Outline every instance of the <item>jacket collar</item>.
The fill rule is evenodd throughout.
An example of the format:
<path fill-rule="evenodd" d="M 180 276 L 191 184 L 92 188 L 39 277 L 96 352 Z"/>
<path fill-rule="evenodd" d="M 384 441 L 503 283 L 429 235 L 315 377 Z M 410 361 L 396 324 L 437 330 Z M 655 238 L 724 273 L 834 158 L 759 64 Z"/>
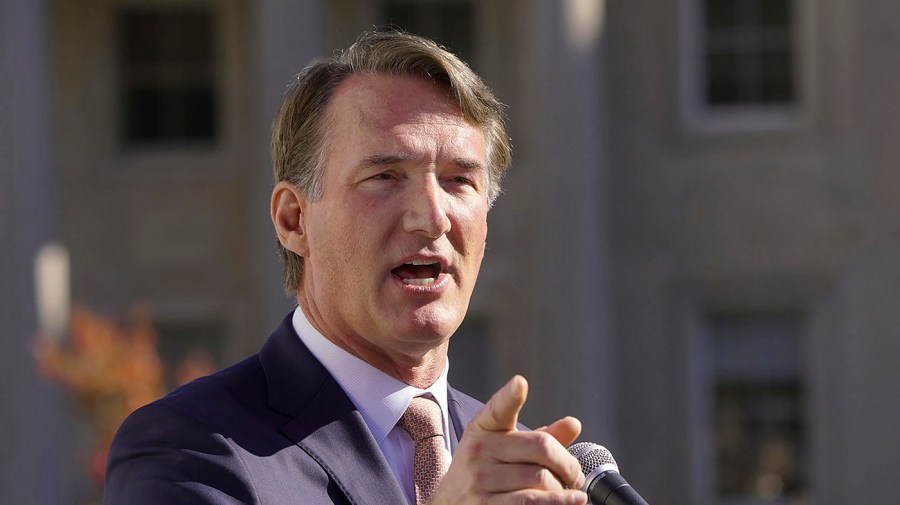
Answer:
<path fill-rule="evenodd" d="M 356 408 L 338 384 L 302 343 L 294 331 L 288 315 L 264 345 L 259 354 L 268 385 L 268 400 L 270 408 L 292 417 L 280 430 L 319 463 L 345 494 L 351 503 L 405 503 L 406 499 L 377 443 Z"/>

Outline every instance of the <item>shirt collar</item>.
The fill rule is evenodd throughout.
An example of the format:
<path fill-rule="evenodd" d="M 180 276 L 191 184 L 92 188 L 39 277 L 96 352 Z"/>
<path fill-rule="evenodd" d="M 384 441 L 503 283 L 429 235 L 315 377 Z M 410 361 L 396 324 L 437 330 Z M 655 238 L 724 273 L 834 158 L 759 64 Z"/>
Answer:
<path fill-rule="evenodd" d="M 428 388 L 423 390 L 406 384 L 376 368 L 339 347 L 319 333 L 309 322 L 299 306 L 294 312 L 292 323 L 295 331 L 302 341 L 330 373 L 346 393 L 359 411 L 376 440 L 381 445 L 389 433 L 395 426 L 415 396 L 432 395 L 441 408 L 445 435 L 449 427 L 447 400 L 447 378 L 449 366 L 449 359 L 437 380 Z"/>

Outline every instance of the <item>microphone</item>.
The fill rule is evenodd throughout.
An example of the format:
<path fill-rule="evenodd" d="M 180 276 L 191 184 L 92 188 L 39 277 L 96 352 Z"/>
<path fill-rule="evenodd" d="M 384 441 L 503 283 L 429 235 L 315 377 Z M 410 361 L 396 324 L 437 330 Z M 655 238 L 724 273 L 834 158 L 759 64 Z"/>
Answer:
<path fill-rule="evenodd" d="M 581 489 L 588 494 L 588 503 L 592 505 L 649 505 L 623 478 L 611 453 L 605 447 L 589 442 L 581 442 L 571 446 L 567 449 L 579 462 L 586 478 L 584 487 Z"/>

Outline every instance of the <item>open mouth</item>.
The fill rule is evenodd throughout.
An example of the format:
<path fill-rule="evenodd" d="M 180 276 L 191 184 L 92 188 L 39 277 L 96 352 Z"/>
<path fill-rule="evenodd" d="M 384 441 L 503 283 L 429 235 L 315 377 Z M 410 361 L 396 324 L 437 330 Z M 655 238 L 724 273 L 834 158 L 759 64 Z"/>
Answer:
<path fill-rule="evenodd" d="M 435 282 L 442 272 L 442 267 L 440 263 L 430 260 L 413 260 L 391 270 L 392 274 L 398 278 L 404 283 L 410 285 L 423 286 L 431 284 Z"/>

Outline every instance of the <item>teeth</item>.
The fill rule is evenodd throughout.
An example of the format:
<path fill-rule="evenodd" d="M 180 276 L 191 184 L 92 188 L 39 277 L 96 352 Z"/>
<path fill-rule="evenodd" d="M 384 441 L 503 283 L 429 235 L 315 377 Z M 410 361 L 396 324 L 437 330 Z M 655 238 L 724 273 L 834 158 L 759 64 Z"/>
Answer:
<path fill-rule="evenodd" d="M 420 259 L 416 259 L 409 262 L 408 263 L 408 264 L 413 265 L 431 265 L 436 264 L 436 262 L 427 260 Z"/>
<path fill-rule="evenodd" d="M 401 279 L 405 284 L 422 286 L 434 283 L 436 278 L 410 278 L 408 279 Z"/>

